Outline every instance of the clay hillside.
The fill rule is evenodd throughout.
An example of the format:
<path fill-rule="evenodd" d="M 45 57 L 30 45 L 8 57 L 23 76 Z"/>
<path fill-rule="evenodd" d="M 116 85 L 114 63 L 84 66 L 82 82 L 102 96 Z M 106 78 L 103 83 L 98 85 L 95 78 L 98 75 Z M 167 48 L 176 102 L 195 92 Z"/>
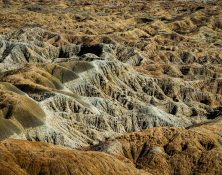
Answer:
<path fill-rule="evenodd" d="M 0 0 L 0 175 L 161 175 L 222 175 L 222 10 L 222 1 L 214 0 L 93 0 Z"/>

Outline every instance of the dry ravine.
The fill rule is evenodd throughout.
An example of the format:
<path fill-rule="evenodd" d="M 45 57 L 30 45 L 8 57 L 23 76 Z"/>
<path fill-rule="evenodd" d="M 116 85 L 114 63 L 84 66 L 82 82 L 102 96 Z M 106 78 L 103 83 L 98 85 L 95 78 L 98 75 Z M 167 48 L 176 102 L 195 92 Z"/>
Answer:
<path fill-rule="evenodd" d="M 160 174 L 173 175 L 204 174 L 215 175 L 222 174 L 222 120 L 222 11 L 222 1 L 189 1 L 167 0 L 163 1 L 155 0 L 128 1 L 94 0 L 90 2 L 84 0 L 70 1 L 72 0 L 52 1 L 45 0 L 19 1 L 1 0 L 0 5 L 0 154 L 0 175 L 15 175 L 20 174 L 41 175 L 58 174 L 121 175 Z"/>

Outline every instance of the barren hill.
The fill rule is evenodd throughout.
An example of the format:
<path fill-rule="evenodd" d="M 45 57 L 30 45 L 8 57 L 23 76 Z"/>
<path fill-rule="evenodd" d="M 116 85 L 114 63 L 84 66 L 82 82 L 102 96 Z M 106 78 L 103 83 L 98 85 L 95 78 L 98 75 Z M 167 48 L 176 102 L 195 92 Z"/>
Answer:
<path fill-rule="evenodd" d="M 89 2 L 81 0 L 75 1 L 11 1 L 1 0 L 0 5 L 0 133 L 2 155 L 0 168 L 3 174 L 88 174 L 143 174 L 222 174 L 221 159 L 221 137 L 222 90 L 221 86 L 222 82 L 222 16 L 221 11 L 222 5 L 220 1 L 180 1 L 174 0 L 158 1 L 130 1 L 123 0 L 119 1 L 99 0 Z M 98 168 L 92 169 L 92 165 Z M 58 155 L 55 159 L 53 155 Z"/>

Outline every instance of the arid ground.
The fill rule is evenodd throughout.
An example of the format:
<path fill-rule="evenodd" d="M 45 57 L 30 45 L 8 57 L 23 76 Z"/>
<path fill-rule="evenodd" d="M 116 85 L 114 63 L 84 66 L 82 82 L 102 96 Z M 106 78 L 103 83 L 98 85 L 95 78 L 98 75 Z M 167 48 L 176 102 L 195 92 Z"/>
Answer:
<path fill-rule="evenodd" d="M 222 175 L 222 9 L 222 1 L 166 0 L 29 0 L 1 0 L 0 5 L 0 175 L 182 175 Z"/>

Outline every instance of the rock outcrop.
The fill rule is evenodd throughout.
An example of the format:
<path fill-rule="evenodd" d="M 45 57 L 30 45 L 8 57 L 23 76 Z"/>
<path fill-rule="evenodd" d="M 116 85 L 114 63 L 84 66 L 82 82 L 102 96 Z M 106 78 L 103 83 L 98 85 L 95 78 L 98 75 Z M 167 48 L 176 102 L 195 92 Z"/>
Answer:
<path fill-rule="evenodd" d="M 142 169 L 153 174 L 179 174 L 183 175 L 190 174 L 220 174 L 222 170 L 221 161 L 222 163 L 221 154 L 222 154 L 221 147 L 221 120 L 197 127 L 193 127 L 188 129 L 168 128 L 155 128 L 140 132 L 127 134 L 116 139 L 93 147 L 90 149 L 106 152 L 113 155 L 125 157 L 135 164 L 138 169 Z"/>
<path fill-rule="evenodd" d="M 63 147 L 55 146 L 43 143 L 37 143 L 25 141 L 11 140 L 5 140 L 0 143 L 0 152 L 1 157 L 0 166 L 0 174 L 3 175 L 26 175 L 30 174 L 34 175 L 43 174 L 47 175 L 51 174 L 56 175 L 77 174 L 79 175 L 88 174 L 101 175 L 106 174 L 115 175 L 117 174 L 122 175 L 126 175 L 130 174 L 135 175 L 150 175 L 142 170 L 136 169 L 134 165 L 130 161 L 124 160 L 119 159 L 114 156 L 106 154 L 101 152 L 89 151 L 72 150 Z"/>
<path fill-rule="evenodd" d="M 166 126 L 187 127 L 197 123 L 208 121 L 217 117 L 213 115 L 215 110 L 219 109 L 221 101 L 219 86 L 214 82 L 220 79 L 210 80 L 199 80 L 191 81 L 184 78 L 157 76 L 142 74 L 136 71 L 140 67 L 146 64 L 142 62 L 147 59 L 145 54 L 137 48 L 129 47 L 124 47 L 120 44 L 85 44 L 81 45 L 68 43 L 61 46 L 55 46 L 50 42 L 54 36 L 60 36 L 59 34 L 51 33 L 39 28 L 35 28 L 14 32 L 4 36 L 2 40 L 3 44 L 1 48 L 2 54 L 2 72 L 0 80 L 14 86 L 34 100 L 39 105 L 46 115 L 46 120 L 39 129 L 33 129 L 23 132 L 21 137 L 33 140 L 38 140 L 61 144 L 76 147 L 80 145 L 94 144 L 99 141 L 103 141 L 107 138 L 127 132 L 131 132 L 158 126 Z M 204 86 L 204 81 L 211 81 L 210 86 L 218 87 L 216 91 L 209 91 L 207 87 L 203 89 L 200 85 Z M 52 137 L 55 139 L 47 139 Z M 24 47 L 27 49 L 20 49 Z"/>
<path fill-rule="evenodd" d="M 0 158 L 0 173 L 9 174 L 86 174 L 86 170 L 92 174 L 105 174 L 107 168 L 111 169 L 110 174 L 214 174 L 221 174 L 221 145 L 220 141 L 222 105 L 222 70 L 221 66 L 222 60 L 221 48 L 222 44 L 222 26 L 221 1 L 188 1 L 168 0 L 164 1 L 96 0 L 89 2 L 85 0 L 56 0 L 52 1 L 46 0 L 19 1 L 1 0 L 0 6 L 0 135 L 2 154 L 5 158 Z M 93 165 L 97 165 L 97 169 L 89 168 Z"/>
<path fill-rule="evenodd" d="M 220 174 L 222 170 L 221 131 L 221 120 L 198 126 L 187 129 L 159 127 L 146 130 L 139 132 L 127 134 L 112 140 L 111 139 L 93 146 L 88 147 L 84 147 L 78 150 L 70 149 L 60 146 L 56 146 L 45 143 L 16 140 L 5 140 L 0 142 L 1 157 L 0 166 L 0 174 L 56 174 L 92 174 L 96 175 L 103 174 L 120 174 L 145 175 L 154 174 L 152 175 L 164 174 L 168 175 L 173 174 L 179 174 L 183 175 L 192 174 Z"/>

